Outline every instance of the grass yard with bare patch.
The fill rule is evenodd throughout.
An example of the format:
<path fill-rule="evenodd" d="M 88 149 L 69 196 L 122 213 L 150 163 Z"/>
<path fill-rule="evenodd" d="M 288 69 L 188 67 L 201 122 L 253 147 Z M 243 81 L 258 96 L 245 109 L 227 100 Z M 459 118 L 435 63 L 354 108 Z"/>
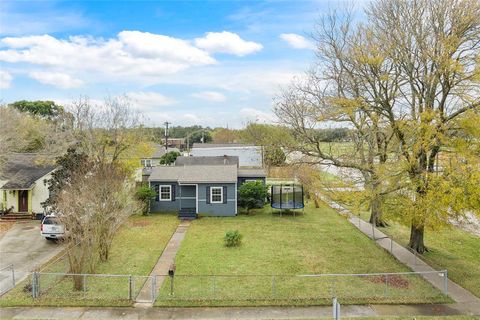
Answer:
<path fill-rule="evenodd" d="M 338 296 L 345 303 L 406 303 L 443 302 L 449 300 L 417 275 L 400 275 L 385 279 L 381 275 L 367 276 L 337 276 L 306 277 L 298 275 L 317 274 L 348 274 L 394 272 L 405 272 L 409 270 L 384 251 L 333 210 L 323 204 L 318 210 L 309 205 L 302 214 L 296 216 L 272 214 L 268 206 L 251 214 L 228 218 L 205 217 L 192 222 L 176 258 L 176 275 L 174 281 L 174 294 L 170 295 L 170 281 L 166 280 L 155 305 L 195 306 L 200 305 L 267 305 L 330 304 L 332 295 Z M 224 245 L 223 238 L 226 232 L 237 229 L 243 236 L 241 246 L 230 248 Z"/>
<path fill-rule="evenodd" d="M 115 236 L 109 260 L 99 264 L 96 270 L 97 274 L 131 275 L 134 282 L 132 288 L 133 296 L 139 291 L 145 280 L 144 276 L 149 274 L 179 223 L 175 214 L 154 214 L 149 216 L 134 215 L 128 219 Z M 73 285 L 70 277 L 61 277 L 51 274 L 40 274 L 40 298 L 33 300 L 31 293 L 23 289 L 32 282 L 30 277 L 8 293 L 0 298 L 0 306 L 23 306 L 27 305 L 46 306 L 129 306 L 133 303 L 129 299 L 129 277 L 105 277 L 87 276 L 85 280 L 86 286 L 86 291 L 73 291 Z M 61 272 L 68 272 L 68 266 L 65 258 L 49 264 L 41 271 L 46 273 Z"/>

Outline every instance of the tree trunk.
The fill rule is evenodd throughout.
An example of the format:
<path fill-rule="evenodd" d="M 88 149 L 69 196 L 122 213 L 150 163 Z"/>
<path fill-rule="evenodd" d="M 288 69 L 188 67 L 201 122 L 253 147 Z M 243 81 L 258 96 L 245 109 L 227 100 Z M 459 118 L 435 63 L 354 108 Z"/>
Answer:
<path fill-rule="evenodd" d="M 74 275 L 73 277 L 72 275 L 74 287 L 74 290 L 79 291 L 83 291 L 84 289 L 84 285 L 83 276 L 79 275 Z"/>
<path fill-rule="evenodd" d="M 370 210 L 370 217 L 369 222 L 377 227 L 385 227 L 389 225 L 382 219 L 383 212 L 382 207 L 383 199 L 380 193 L 381 182 L 377 175 L 373 174 L 370 177 L 366 176 L 365 177 L 366 182 L 369 182 L 370 198 L 370 204 L 369 202 Z"/>
<path fill-rule="evenodd" d="M 422 225 L 417 225 L 414 223 L 412 223 L 410 235 L 410 238 L 408 246 L 413 250 L 421 254 L 428 251 L 424 244 L 424 226 Z"/>
<path fill-rule="evenodd" d="M 382 208 L 382 199 L 380 195 L 374 195 L 371 200 L 370 205 L 370 209 L 371 213 L 369 221 L 372 224 L 377 227 L 387 227 L 388 225 L 382 218 L 383 213 Z"/>

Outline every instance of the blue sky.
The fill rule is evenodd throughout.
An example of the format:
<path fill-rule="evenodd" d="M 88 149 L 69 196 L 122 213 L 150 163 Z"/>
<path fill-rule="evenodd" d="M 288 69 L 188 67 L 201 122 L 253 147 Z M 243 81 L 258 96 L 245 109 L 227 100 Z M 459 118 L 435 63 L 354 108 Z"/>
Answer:
<path fill-rule="evenodd" d="M 300 75 L 312 64 L 314 57 L 313 45 L 308 36 L 318 19 L 330 9 L 344 5 L 342 1 L 30 1 L 1 1 L 0 6 L 0 99 L 3 104 L 18 100 L 50 99 L 67 105 L 72 99 L 87 95 L 94 103 L 100 103 L 105 96 L 127 95 L 134 106 L 143 112 L 149 125 L 160 125 L 166 119 L 176 125 L 193 125 L 240 127 L 249 121 L 270 122 L 275 120 L 271 111 L 273 97 L 296 76 Z"/>

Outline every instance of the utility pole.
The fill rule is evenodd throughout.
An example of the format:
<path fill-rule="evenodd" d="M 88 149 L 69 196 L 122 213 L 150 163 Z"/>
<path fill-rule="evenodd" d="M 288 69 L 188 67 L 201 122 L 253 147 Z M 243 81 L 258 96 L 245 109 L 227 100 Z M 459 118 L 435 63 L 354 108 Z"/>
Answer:
<path fill-rule="evenodd" d="M 165 149 L 168 150 L 168 127 L 170 123 L 167 121 L 165 123 L 164 121 L 165 129 Z"/>

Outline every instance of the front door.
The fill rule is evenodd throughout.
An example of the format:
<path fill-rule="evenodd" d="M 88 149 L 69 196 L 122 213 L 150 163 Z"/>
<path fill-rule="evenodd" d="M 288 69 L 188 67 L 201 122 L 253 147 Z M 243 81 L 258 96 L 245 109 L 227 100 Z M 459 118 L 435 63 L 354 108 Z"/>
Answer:
<path fill-rule="evenodd" d="M 19 190 L 18 193 L 18 211 L 21 212 L 28 212 L 28 190 Z"/>

